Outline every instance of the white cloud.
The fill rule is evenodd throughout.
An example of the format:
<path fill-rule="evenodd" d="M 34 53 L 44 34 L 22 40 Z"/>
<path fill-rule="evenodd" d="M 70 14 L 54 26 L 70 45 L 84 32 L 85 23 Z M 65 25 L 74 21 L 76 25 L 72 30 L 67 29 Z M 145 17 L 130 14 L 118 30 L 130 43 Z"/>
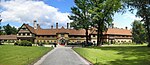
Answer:
<path fill-rule="evenodd" d="M 33 20 L 37 20 L 40 25 L 46 26 L 50 27 L 50 25 L 54 25 L 57 21 L 59 24 L 60 25 L 66 25 L 67 22 L 71 22 L 68 17 L 68 15 L 71 13 L 63 13 L 58 10 L 58 8 L 53 7 L 46 4 L 42 1 L 35 1 L 27 0 L 29 1 L 23 0 L 18 0 L 14 1 L 9 1 L 0 3 L 0 5 L 3 9 L 4 10 L 0 13 L 1 17 L 4 20 L 1 22 L 6 22 L 10 21 L 23 23 L 22 22 L 26 23 L 25 22 L 32 24 L 30 23 L 33 23 Z"/>
<path fill-rule="evenodd" d="M 137 17 L 133 14 L 126 13 L 125 15 L 124 13 L 124 18 L 126 19 L 130 19 L 128 18 L 135 20 L 142 20 L 142 18 Z"/>

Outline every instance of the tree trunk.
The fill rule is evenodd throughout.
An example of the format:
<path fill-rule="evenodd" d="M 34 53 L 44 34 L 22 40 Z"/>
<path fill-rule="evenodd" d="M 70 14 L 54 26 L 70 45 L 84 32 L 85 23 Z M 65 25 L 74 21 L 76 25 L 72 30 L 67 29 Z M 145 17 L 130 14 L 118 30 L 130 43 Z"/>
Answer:
<path fill-rule="evenodd" d="M 103 33 L 101 29 L 100 34 L 100 45 L 103 45 Z"/>
<path fill-rule="evenodd" d="M 101 45 L 100 44 L 100 24 L 98 24 L 98 28 L 97 37 L 97 46 Z"/>
<path fill-rule="evenodd" d="M 84 29 L 86 30 L 86 44 L 88 44 L 88 29 Z"/>

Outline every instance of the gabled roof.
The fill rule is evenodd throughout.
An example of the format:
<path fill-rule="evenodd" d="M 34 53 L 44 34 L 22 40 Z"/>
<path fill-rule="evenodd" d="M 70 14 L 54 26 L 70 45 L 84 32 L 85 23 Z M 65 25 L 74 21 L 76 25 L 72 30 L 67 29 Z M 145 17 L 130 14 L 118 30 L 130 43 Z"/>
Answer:
<path fill-rule="evenodd" d="M 37 29 L 36 32 L 37 35 L 56 35 L 58 33 L 68 33 L 70 35 L 85 35 L 85 32 L 82 28 L 82 30 L 68 29 L 60 28 L 62 29 Z"/>
<path fill-rule="evenodd" d="M 38 35 L 56 35 L 58 33 L 68 33 L 70 35 L 85 35 L 85 30 L 81 29 L 80 30 L 70 29 L 66 29 L 63 27 L 62 27 L 59 29 L 42 29 L 39 27 L 36 29 L 35 29 L 29 25 L 27 24 L 22 24 L 25 25 L 30 32 L 35 34 Z"/>
<path fill-rule="evenodd" d="M 113 28 L 109 28 L 106 33 L 106 34 L 110 34 L 121 35 L 132 35 L 131 30 L 123 29 Z"/>
<path fill-rule="evenodd" d="M 107 28 L 109 29 L 105 32 L 103 32 L 103 34 L 112 35 L 132 35 L 131 30 L 124 29 L 114 28 Z M 91 30 L 91 34 L 97 34 L 97 32 L 95 28 L 92 32 Z"/>
<path fill-rule="evenodd" d="M 43 29 L 39 27 L 36 29 L 35 29 L 27 24 L 22 24 L 24 25 L 28 28 L 30 32 L 35 34 L 38 35 L 56 35 L 58 33 L 66 33 L 70 35 L 85 35 L 85 30 L 83 29 L 75 30 L 77 29 L 66 29 L 63 27 L 62 27 L 59 29 Z M 131 32 L 131 30 L 124 29 L 114 28 L 107 28 L 109 29 L 105 32 L 103 32 L 103 34 L 114 35 L 132 35 Z M 89 34 L 97 34 L 97 32 L 95 28 L 92 29 L 94 30 L 89 30 Z"/>
<path fill-rule="evenodd" d="M 17 40 L 17 36 L 15 35 L 0 35 L 0 40 Z"/>
<path fill-rule="evenodd" d="M 27 24 L 24 24 L 28 29 L 30 32 L 35 34 L 35 32 L 34 28 Z"/>

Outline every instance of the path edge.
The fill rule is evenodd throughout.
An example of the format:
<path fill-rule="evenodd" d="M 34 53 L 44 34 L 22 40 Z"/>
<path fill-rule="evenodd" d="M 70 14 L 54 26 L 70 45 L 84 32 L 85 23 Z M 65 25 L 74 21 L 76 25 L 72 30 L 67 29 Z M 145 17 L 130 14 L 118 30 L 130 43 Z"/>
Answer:
<path fill-rule="evenodd" d="M 88 65 L 94 65 L 86 59 L 76 52 L 71 48 L 76 55 L 85 63 Z"/>
<path fill-rule="evenodd" d="M 39 65 L 45 60 L 47 56 L 54 52 L 56 49 L 55 47 L 54 49 L 50 51 L 39 59 L 38 61 L 33 64 L 34 65 Z"/>

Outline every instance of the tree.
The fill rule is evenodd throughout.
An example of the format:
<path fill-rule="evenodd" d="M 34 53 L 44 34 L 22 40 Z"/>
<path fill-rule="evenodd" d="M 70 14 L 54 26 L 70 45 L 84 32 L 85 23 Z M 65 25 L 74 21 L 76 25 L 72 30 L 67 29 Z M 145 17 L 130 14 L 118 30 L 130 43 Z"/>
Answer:
<path fill-rule="evenodd" d="M 92 17 L 92 25 L 97 28 L 98 32 L 97 33 L 97 45 L 101 45 L 103 43 L 102 40 L 103 36 L 103 32 L 106 31 L 110 24 L 112 23 L 113 19 L 112 18 L 115 12 L 117 12 L 120 8 L 121 10 L 121 5 L 122 7 L 121 2 L 120 0 L 91 0 L 92 6 L 93 6 L 91 10 L 90 11 L 92 15 L 93 19 Z"/>
<path fill-rule="evenodd" d="M 85 29 L 86 33 L 86 43 L 88 43 L 88 31 L 90 27 L 91 23 L 90 20 L 91 22 L 91 15 L 89 14 L 90 6 L 91 8 L 90 4 L 90 0 L 74 0 L 74 1 L 76 5 L 76 7 L 72 7 L 71 9 L 72 11 L 72 15 L 69 16 L 69 19 L 74 21 L 70 23 L 71 25 L 70 26 L 76 29 Z"/>
<path fill-rule="evenodd" d="M 137 44 L 141 44 L 147 41 L 147 38 L 146 35 L 147 37 L 146 33 L 147 31 L 145 29 L 144 24 L 143 24 L 139 21 L 135 20 L 132 24 L 132 33 L 133 41 L 137 43 Z"/>
<path fill-rule="evenodd" d="M 146 26 L 145 27 L 147 31 L 147 37 L 148 35 L 147 39 L 148 37 L 148 44 L 149 42 L 148 47 L 150 47 L 150 25 L 149 27 L 150 23 L 150 0 L 124 0 L 124 1 L 126 4 L 129 9 L 130 7 L 130 11 L 132 11 L 136 9 L 137 11 L 136 16 L 140 17 L 143 19 L 141 20 L 145 22 L 144 23 Z"/>
<path fill-rule="evenodd" d="M 1 28 L 2 30 L 1 23 L 2 19 L 0 19 L 0 35 L 2 35 L 2 31 Z"/>
<path fill-rule="evenodd" d="M 7 35 L 16 34 L 17 34 L 17 29 L 15 27 L 11 27 L 8 23 L 6 26 L 3 26 L 4 30 L 5 31 Z"/>

